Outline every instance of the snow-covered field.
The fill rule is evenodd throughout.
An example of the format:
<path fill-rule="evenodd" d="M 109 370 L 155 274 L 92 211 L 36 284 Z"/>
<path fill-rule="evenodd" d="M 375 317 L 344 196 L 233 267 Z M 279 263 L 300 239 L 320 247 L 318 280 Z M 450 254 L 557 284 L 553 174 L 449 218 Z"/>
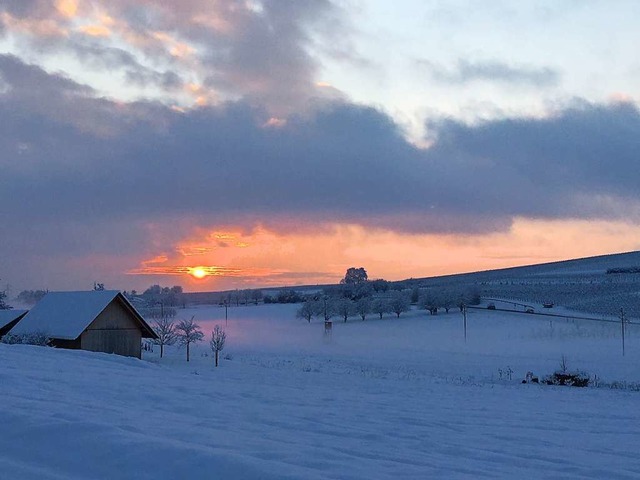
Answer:
<path fill-rule="evenodd" d="M 226 327 L 223 307 L 203 307 L 178 311 L 180 319 L 194 317 L 208 333 L 216 323 L 226 328 L 228 339 L 218 370 L 204 344 L 192 351 L 192 362 L 186 364 L 184 351 L 174 348 L 160 361 L 157 348 L 142 361 L 109 355 L 17 345 L 0 345 L 0 478 L 51 479 L 98 478 L 173 479 L 177 478 L 272 479 L 501 478 L 640 478 L 640 394 L 635 387 L 640 381 L 640 329 L 627 331 L 626 356 L 622 358 L 619 325 L 542 318 L 530 315 L 483 311 L 469 311 L 466 344 L 461 313 L 429 316 L 422 311 L 363 322 L 353 319 L 346 324 L 334 319 L 332 338 L 324 337 L 322 323 L 294 319 L 295 305 L 267 305 L 230 308 Z M 582 369 L 599 378 L 600 388 L 575 388 L 520 384 L 528 370 L 542 376 L 558 368 L 563 354 L 570 369 Z M 613 381 L 627 389 L 607 388 Z"/>

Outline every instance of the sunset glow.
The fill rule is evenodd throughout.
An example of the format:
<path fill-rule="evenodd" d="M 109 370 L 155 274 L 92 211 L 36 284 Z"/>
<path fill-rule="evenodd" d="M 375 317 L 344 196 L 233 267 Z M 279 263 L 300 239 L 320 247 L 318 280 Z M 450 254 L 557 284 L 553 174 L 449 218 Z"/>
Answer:
<path fill-rule="evenodd" d="M 207 274 L 206 270 L 202 267 L 196 267 L 191 270 L 190 274 L 195 278 L 200 279 L 204 278 Z"/>
<path fill-rule="evenodd" d="M 640 248 L 640 227 L 618 222 L 560 221 L 529 220 L 522 218 L 516 220 L 510 229 L 504 232 L 461 236 L 434 234 L 405 236 L 389 230 L 367 229 L 357 225 L 326 225 L 321 232 L 281 232 L 262 227 L 246 232 L 226 227 L 222 230 L 195 229 L 194 234 L 172 246 L 151 260 L 141 262 L 142 268 L 131 270 L 129 274 L 147 277 L 160 276 L 175 276 L 175 282 L 184 282 L 186 276 L 198 282 L 186 287 L 220 289 L 305 284 L 337 283 L 351 265 L 365 266 L 371 278 L 397 280 L 549 262 L 614 252 L 631 251 Z M 216 267 L 188 266 L 195 258 L 204 264 L 217 263 Z M 331 244 L 330 250 L 322 247 Z"/>

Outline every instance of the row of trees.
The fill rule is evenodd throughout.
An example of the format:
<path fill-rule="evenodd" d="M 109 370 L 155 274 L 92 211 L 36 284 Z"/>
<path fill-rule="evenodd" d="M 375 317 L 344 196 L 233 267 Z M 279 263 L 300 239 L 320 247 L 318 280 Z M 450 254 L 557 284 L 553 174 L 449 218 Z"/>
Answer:
<path fill-rule="evenodd" d="M 181 320 L 176 323 L 171 319 L 167 317 L 155 319 L 153 327 L 158 337 L 154 342 L 160 346 L 160 357 L 162 358 L 164 354 L 164 346 L 171 345 L 177 343 L 181 346 L 186 347 L 186 354 L 187 362 L 190 362 L 190 348 L 191 344 L 199 342 L 203 340 L 204 334 L 198 324 L 194 321 L 194 317 L 188 320 Z M 217 368 L 219 361 L 219 352 L 223 350 L 226 340 L 226 332 L 217 324 L 211 334 L 211 338 L 209 344 L 215 359 L 215 365 Z"/>
<path fill-rule="evenodd" d="M 256 289 L 244 289 L 242 290 L 237 290 L 224 293 L 220 298 L 219 303 L 221 305 L 234 305 L 238 306 L 242 304 L 247 306 L 250 302 L 256 305 L 265 298 L 262 290 Z"/>
<path fill-rule="evenodd" d="M 451 308 L 458 307 L 461 311 L 464 305 L 478 304 L 481 296 L 473 290 L 457 294 L 453 290 L 419 289 L 414 289 L 410 291 L 402 291 L 392 290 L 383 295 L 371 296 L 366 296 L 354 299 L 338 295 L 330 296 L 326 294 L 305 300 L 297 312 L 296 316 L 310 322 L 314 317 L 327 321 L 337 316 L 347 323 L 348 318 L 357 316 L 364 321 L 368 315 L 377 315 L 381 320 L 385 314 L 394 314 L 399 318 L 401 314 L 410 310 L 412 303 L 432 314 L 436 314 L 439 309 L 443 309 L 448 313 Z"/>
<path fill-rule="evenodd" d="M 4 290 L 0 290 L 0 310 L 7 310 L 12 308 L 11 306 L 6 303 L 6 299 L 7 295 L 5 291 Z"/>
<path fill-rule="evenodd" d="M 5 310 L 12 309 L 12 307 L 6 303 L 6 301 L 7 295 L 6 290 L 0 290 L 0 310 Z"/>
<path fill-rule="evenodd" d="M 42 299 L 47 292 L 46 290 L 23 290 L 18 294 L 17 299 L 20 303 L 27 305 L 34 305 Z"/>
<path fill-rule="evenodd" d="M 145 290 L 142 295 L 148 303 L 158 303 L 160 302 L 164 305 L 172 307 L 181 305 L 185 307 L 185 301 L 183 293 L 183 286 L 177 285 L 170 287 L 162 287 L 156 284 L 151 286 Z M 134 291 L 129 292 L 129 296 L 136 296 L 138 293 Z"/>
<path fill-rule="evenodd" d="M 265 304 L 275 303 L 286 304 L 295 303 L 299 303 L 304 301 L 306 297 L 292 289 L 284 289 L 273 295 L 265 295 L 263 299 Z"/>
<path fill-rule="evenodd" d="M 319 299 L 307 299 L 297 312 L 297 317 L 302 318 L 310 322 L 315 317 L 320 318 L 327 321 L 335 317 L 340 317 L 346 323 L 349 317 L 357 316 L 364 321 L 368 315 L 373 314 L 378 315 L 381 320 L 384 315 L 393 313 L 399 318 L 401 314 L 410 309 L 410 301 L 409 296 L 402 292 L 394 291 L 387 296 L 374 298 L 368 297 L 362 297 L 357 300 L 341 297 L 332 297 L 326 296 Z"/>

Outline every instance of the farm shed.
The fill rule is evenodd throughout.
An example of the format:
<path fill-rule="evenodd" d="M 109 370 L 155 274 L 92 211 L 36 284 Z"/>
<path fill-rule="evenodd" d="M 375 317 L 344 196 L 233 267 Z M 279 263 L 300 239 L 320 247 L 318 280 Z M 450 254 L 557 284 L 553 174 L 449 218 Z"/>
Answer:
<path fill-rule="evenodd" d="M 46 334 L 51 340 L 52 345 L 57 347 L 110 353 L 141 358 L 141 338 L 157 338 L 156 334 L 126 298 L 119 291 L 82 291 L 80 292 L 50 292 L 11 329 L 12 334 L 39 332 Z"/>
<path fill-rule="evenodd" d="M 10 331 L 26 314 L 28 310 L 15 310 L 11 309 L 9 310 L 0 310 L 0 339 Z"/>

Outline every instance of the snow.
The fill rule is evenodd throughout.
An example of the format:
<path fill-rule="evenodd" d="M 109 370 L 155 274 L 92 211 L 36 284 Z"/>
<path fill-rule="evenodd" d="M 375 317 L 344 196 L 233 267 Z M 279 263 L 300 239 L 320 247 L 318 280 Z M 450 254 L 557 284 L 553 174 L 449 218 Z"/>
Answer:
<path fill-rule="evenodd" d="M 0 310 L 0 328 L 4 327 L 22 315 L 27 311 L 25 310 L 11 309 L 9 310 Z"/>
<path fill-rule="evenodd" d="M 630 329 L 625 358 L 621 354 L 619 333 L 615 325 L 586 321 L 548 320 L 525 314 L 484 311 L 469 312 L 466 344 L 460 312 L 431 316 L 416 310 L 400 318 L 335 320 L 330 340 L 324 336 L 322 323 L 294 319 L 295 305 L 266 305 L 229 308 L 227 323 L 224 308 L 206 307 L 179 310 L 179 318 L 195 318 L 207 333 L 218 323 L 227 330 L 227 343 L 217 370 L 204 343 L 192 351 L 192 362 L 186 363 L 184 350 L 172 347 L 161 361 L 157 349 L 142 361 L 113 355 L 18 345 L 0 345 L 0 426 L 0 477 L 25 479 L 114 478 L 158 479 L 189 478 L 265 479 L 528 478 L 639 478 L 640 472 L 639 392 L 631 388 L 614 390 L 603 385 L 616 381 L 634 385 L 640 381 L 638 331 Z M 558 368 L 561 355 L 566 355 L 570 369 L 583 369 L 599 377 L 602 387 L 581 389 L 519 383 L 529 369 L 542 376 Z M 514 372 L 510 381 L 504 373 L 509 367 Z"/>

